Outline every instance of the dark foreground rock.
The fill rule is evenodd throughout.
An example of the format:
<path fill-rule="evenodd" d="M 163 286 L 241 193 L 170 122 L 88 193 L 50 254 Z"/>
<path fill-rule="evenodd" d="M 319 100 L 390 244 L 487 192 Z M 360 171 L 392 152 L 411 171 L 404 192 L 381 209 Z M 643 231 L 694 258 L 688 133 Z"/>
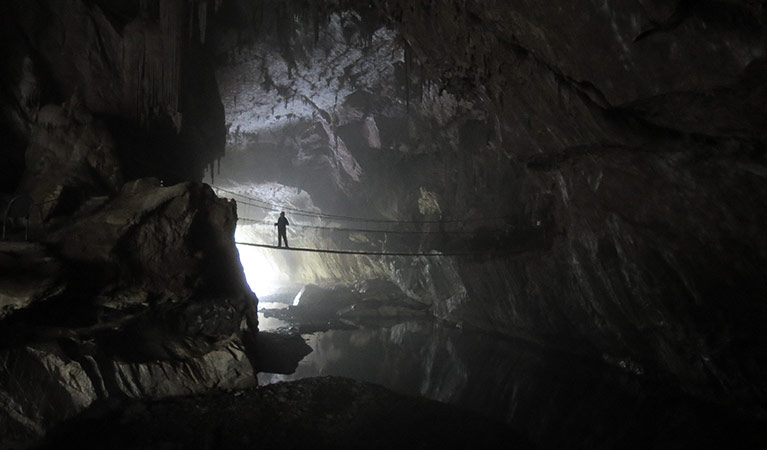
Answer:
<path fill-rule="evenodd" d="M 91 410 L 82 416 L 64 424 L 50 434 L 47 442 L 41 449 L 77 448 L 82 449 L 160 449 L 181 448 L 188 449 L 295 448 L 327 449 L 465 449 L 488 448 L 528 449 L 533 447 L 504 426 L 447 405 L 424 399 L 398 395 L 378 386 L 341 378 L 322 377 L 234 392 L 211 392 L 203 395 L 175 398 L 151 402 L 134 402 L 104 411 Z"/>
<path fill-rule="evenodd" d="M 245 334 L 244 344 L 250 361 L 255 364 L 254 371 L 261 372 L 287 374 L 295 373 L 298 363 L 313 350 L 305 341 L 302 335 L 285 332 L 274 333 L 266 332 Z"/>
<path fill-rule="evenodd" d="M 237 208 L 233 203 L 217 198 L 209 187 L 200 183 L 185 183 L 165 188 L 155 179 L 143 179 L 128 183 L 113 198 L 104 198 L 64 220 L 50 222 L 40 243 L 0 242 L 0 449 L 27 447 L 57 423 L 79 413 L 94 403 L 126 398 L 157 398 L 201 393 L 213 388 L 236 389 L 255 385 L 253 370 L 241 338 L 249 314 L 251 327 L 256 324 L 253 312 L 256 300 L 244 280 L 233 239 Z"/>

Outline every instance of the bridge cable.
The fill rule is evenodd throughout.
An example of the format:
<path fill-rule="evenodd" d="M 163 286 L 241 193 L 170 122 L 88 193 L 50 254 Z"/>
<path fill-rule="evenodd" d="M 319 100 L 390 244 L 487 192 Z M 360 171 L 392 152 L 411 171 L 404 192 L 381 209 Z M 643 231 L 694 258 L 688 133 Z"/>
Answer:
<path fill-rule="evenodd" d="M 318 249 L 294 247 L 282 247 L 271 245 L 236 241 L 235 244 L 263 248 L 289 251 L 304 252 L 338 254 L 355 255 L 382 256 L 421 256 L 428 257 L 451 256 L 466 256 L 489 255 L 493 253 L 487 252 L 455 252 L 433 253 L 391 252 L 359 251 L 345 250 L 322 249 Z"/>
<path fill-rule="evenodd" d="M 467 230 L 440 231 L 432 230 L 421 231 L 409 230 L 378 230 L 358 228 L 335 227 L 299 224 L 292 223 L 288 226 L 292 227 L 333 231 L 354 232 L 369 233 L 392 234 L 412 234 L 416 235 L 431 234 L 440 234 L 444 235 L 455 234 L 469 234 L 488 233 L 488 231 L 482 230 L 469 231 Z M 246 222 L 253 222 L 253 225 L 274 226 L 269 222 L 262 220 L 244 217 L 238 218 L 238 220 Z M 500 233 L 500 230 L 494 230 L 493 233 Z"/>

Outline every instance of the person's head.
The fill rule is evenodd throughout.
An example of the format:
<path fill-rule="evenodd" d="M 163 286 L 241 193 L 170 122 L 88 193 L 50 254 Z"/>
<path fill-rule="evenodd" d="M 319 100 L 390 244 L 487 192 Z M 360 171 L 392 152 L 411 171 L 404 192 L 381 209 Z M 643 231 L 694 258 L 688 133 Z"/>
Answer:
<path fill-rule="evenodd" d="M 280 215 L 280 217 L 284 217 L 285 216 L 285 212 L 281 212 Z"/>

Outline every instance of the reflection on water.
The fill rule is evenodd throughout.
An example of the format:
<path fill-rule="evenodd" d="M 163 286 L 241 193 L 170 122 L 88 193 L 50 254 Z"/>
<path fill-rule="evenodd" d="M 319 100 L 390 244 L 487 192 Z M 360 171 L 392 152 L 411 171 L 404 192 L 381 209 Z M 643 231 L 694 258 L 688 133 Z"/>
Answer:
<path fill-rule="evenodd" d="M 559 354 L 548 354 L 524 344 L 461 331 L 425 321 L 410 321 L 391 326 L 320 332 L 304 336 L 313 351 L 301 361 L 293 375 L 258 374 L 260 384 L 325 375 L 342 376 L 379 384 L 401 393 L 418 395 L 462 406 L 509 423 L 544 448 L 612 449 L 617 448 L 716 448 L 728 439 L 722 429 L 730 434 L 740 426 L 714 410 L 634 375 Z"/>
<path fill-rule="evenodd" d="M 258 317 L 259 323 L 258 327 L 260 331 L 271 331 L 283 329 L 289 329 L 291 324 L 278 318 L 266 315 L 262 311 L 267 310 L 276 311 L 286 309 L 290 306 L 285 302 L 295 295 L 291 290 L 284 289 L 277 294 L 265 298 L 269 301 L 260 300 L 258 303 Z"/>
<path fill-rule="evenodd" d="M 267 331 L 283 329 L 287 328 L 291 325 L 289 323 L 280 319 L 273 317 L 267 317 L 262 313 L 258 313 L 259 326 L 259 330 L 263 331 Z"/>

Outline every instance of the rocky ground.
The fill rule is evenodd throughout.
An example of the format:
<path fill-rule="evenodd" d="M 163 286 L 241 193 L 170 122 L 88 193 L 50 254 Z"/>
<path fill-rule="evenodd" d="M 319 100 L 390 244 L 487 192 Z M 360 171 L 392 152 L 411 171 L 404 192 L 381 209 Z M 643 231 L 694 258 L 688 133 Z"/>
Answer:
<path fill-rule="evenodd" d="M 233 449 L 237 448 L 388 449 L 460 449 L 493 448 L 527 449 L 534 448 L 505 426 L 444 404 L 420 398 L 397 395 L 381 387 L 342 378 L 322 377 L 272 385 L 241 391 L 214 391 L 203 395 L 172 398 L 151 402 L 134 401 L 120 404 L 95 406 L 84 414 L 60 426 L 50 434 L 42 449 L 76 448 L 83 449 Z"/>

